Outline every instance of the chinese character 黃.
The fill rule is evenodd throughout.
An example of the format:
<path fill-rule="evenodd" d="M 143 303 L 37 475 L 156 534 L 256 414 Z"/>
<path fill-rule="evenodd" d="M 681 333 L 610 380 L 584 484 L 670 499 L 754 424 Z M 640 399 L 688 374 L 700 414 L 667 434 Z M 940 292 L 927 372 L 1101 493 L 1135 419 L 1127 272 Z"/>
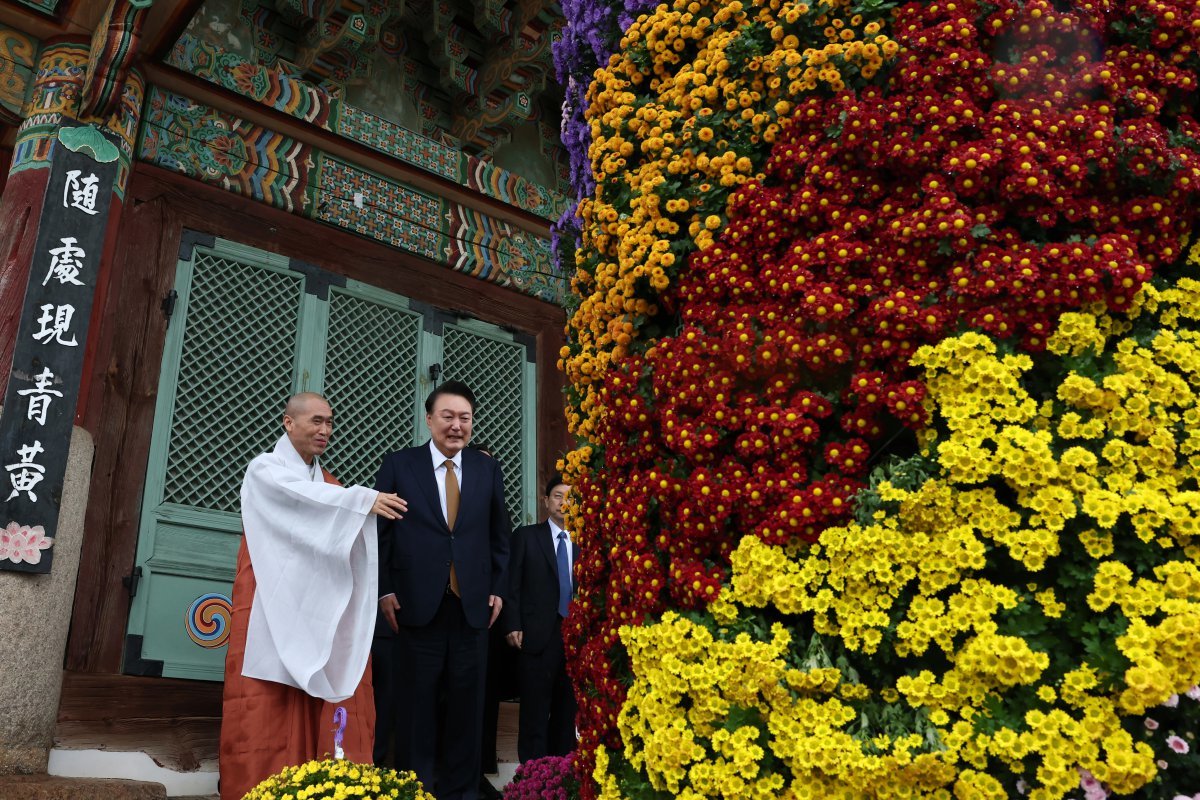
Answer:
<path fill-rule="evenodd" d="M 21 462 L 6 465 L 9 475 L 12 491 L 7 498 L 6 502 L 22 494 L 27 494 L 31 502 L 37 502 L 37 496 L 32 489 L 44 478 L 45 466 L 35 463 L 34 459 L 45 450 L 36 439 L 32 445 L 25 445 L 17 449 Z"/>

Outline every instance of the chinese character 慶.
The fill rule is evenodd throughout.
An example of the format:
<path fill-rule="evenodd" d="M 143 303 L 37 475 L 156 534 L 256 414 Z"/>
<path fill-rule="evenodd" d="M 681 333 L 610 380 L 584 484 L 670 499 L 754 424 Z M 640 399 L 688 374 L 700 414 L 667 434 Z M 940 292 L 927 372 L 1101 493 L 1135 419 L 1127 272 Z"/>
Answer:
<path fill-rule="evenodd" d="M 73 237 L 61 237 L 62 246 L 48 250 L 51 257 L 51 263 L 42 284 L 44 287 L 52 277 L 58 280 L 59 284 L 71 284 L 79 286 L 85 285 L 77 278 L 83 267 L 82 259 L 87 256 L 84 250 L 76 246 L 77 240 Z"/>

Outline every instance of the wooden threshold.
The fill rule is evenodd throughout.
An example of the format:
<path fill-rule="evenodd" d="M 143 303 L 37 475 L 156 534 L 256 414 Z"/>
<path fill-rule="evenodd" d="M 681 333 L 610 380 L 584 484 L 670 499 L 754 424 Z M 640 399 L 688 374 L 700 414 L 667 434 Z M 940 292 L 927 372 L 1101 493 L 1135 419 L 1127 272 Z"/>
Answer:
<path fill-rule="evenodd" d="M 178 771 L 193 771 L 205 764 L 216 762 L 221 718 L 222 683 L 66 671 L 64 675 L 54 746 L 61 748 L 146 752 L 159 766 Z"/>
<path fill-rule="evenodd" d="M 67 671 L 64 676 L 54 745 L 59 748 L 146 752 L 160 766 L 178 771 L 191 771 L 216 762 L 221 718 L 222 683 Z M 504 701 L 500 704 L 497 741 L 499 763 L 517 762 L 518 703 Z"/>

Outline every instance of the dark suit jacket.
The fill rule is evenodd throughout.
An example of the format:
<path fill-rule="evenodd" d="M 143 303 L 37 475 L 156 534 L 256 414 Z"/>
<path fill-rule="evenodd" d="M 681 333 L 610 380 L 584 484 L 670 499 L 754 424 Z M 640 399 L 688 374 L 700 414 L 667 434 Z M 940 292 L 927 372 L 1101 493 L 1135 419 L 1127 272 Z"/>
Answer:
<path fill-rule="evenodd" d="M 489 594 L 506 598 L 510 527 L 500 467 L 497 461 L 472 449 L 463 450 L 460 503 L 454 531 L 450 531 L 443 516 L 428 443 L 385 455 L 374 485 L 381 492 L 394 492 L 407 501 L 408 509 L 401 520 L 379 520 L 379 597 L 395 592 L 400 606 L 396 619 L 400 625 L 421 626 L 429 623 L 442 603 L 453 559 L 460 586 L 464 616 L 471 627 L 486 628 L 490 617 Z"/>
<path fill-rule="evenodd" d="M 509 590 L 502 612 L 502 622 L 506 633 L 518 630 L 523 631 L 522 652 L 534 654 L 541 652 L 550 643 L 552 634 L 562 624 L 558 613 L 559 593 L 556 550 L 552 543 L 549 522 L 519 527 L 513 534 Z M 578 547 L 572 542 L 573 564 L 579 560 Z"/>

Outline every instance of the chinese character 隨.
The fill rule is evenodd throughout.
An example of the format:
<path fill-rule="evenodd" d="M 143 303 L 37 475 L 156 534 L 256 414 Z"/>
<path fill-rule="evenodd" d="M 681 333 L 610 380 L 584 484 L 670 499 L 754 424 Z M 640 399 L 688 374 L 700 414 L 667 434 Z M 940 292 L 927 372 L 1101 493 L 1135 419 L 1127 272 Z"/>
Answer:
<path fill-rule="evenodd" d="M 62 345 L 69 346 L 77 346 L 77 341 L 74 336 L 68 341 L 64 339 L 68 331 L 75 310 L 73 305 L 67 304 L 61 305 L 45 304 L 40 307 L 43 313 L 38 320 L 41 330 L 33 334 L 33 338 L 45 345 L 53 340 Z"/>
<path fill-rule="evenodd" d="M 66 173 L 66 180 L 64 186 L 63 206 L 76 208 L 90 215 L 95 215 L 97 211 L 96 206 L 98 191 L 98 178 L 94 173 L 80 179 L 82 172 L 78 170 L 71 170 Z"/>
<path fill-rule="evenodd" d="M 20 390 L 16 393 L 22 396 L 30 396 L 26 419 L 37 421 L 41 425 L 45 425 L 47 414 L 53 397 L 62 397 L 63 393 L 51 388 L 55 376 L 48 368 L 44 368 L 42 372 L 34 378 L 35 388 Z"/>
<path fill-rule="evenodd" d="M 21 494 L 27 494 L 31 502 L 37 502 L 37 496 L 32 489 L 44 478 L 45 466 L 35 463 L 35 458 L 45 451 L 40 442 L 36 439 L 32 445 L 25 445 L 17 449 L 20 462 L 6 465 L 12 490 L 6 501 L 11 500 Z"/>
<path fill-rule="evenodd" d="M 48 251 L 51 256 L 51 263 L 42 284 L 44 287 L 53 276 L 61 284 L 85 285 L 77 278 L 83 267 L 82 259 L 87 256 L 84 250 L 76 246 L 77 240 L 73 237 L 61 237 L 62 246 Z"/>

